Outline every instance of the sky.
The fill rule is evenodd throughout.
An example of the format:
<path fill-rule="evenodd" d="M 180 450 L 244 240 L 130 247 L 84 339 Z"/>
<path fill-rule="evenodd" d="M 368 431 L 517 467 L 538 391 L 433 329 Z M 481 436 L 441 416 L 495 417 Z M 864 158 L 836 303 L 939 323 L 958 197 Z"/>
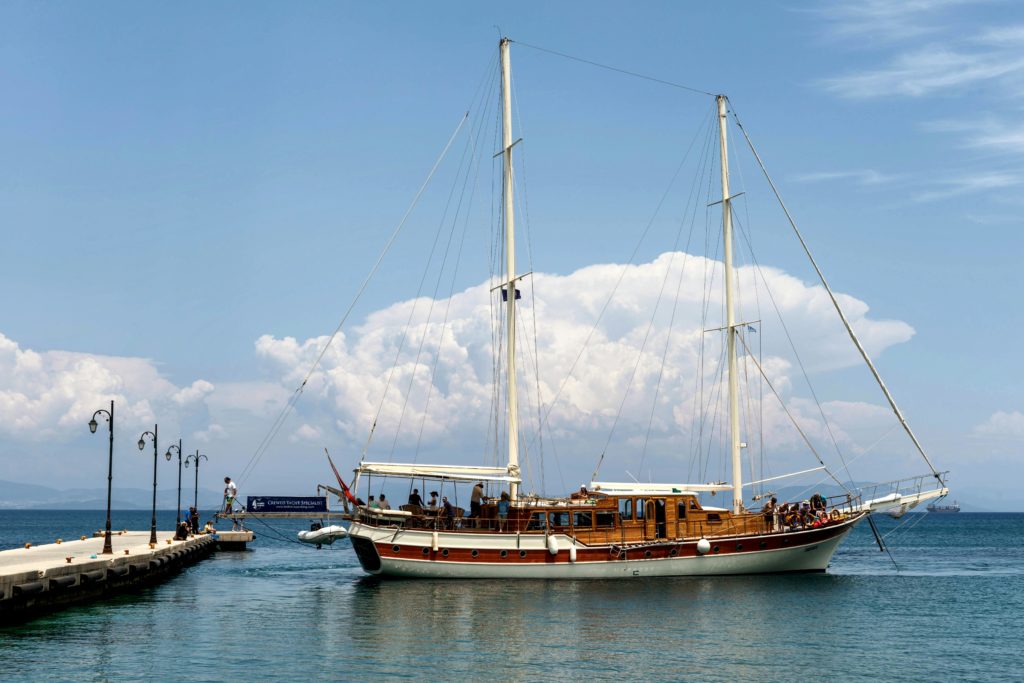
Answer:
<path fill-rule="evenodd" d="M 0 479 L 61 487 L 104 484 L 107 443 L 86 428 L 92 412 L 116 400 L 115 485 L 145 487 L 152 476 L 150 453 L 137 451 L 138 434 L 159 423 L 160 455 L 172 441 L 209 456 L 208 487 L 227 474 L 241 479 L 241 494 L 307 494 L 329 478 L 323 448 L 347 471 L 357 463 L 380 411 L 368 458 L 489 464 L 494 458 L 490 298 L 494 65 L 499 35 L 513 38 L 521 270 L 533 271 L 521 304 L 530 376 L 522 410 L 536 419 L 538 390 L 548 414 L 541 438 L 524 426 L 531 455 L 529 488 L 558 494 L 588 480 L 603 449 L 602 479 L 719 477 L 718 465 L 695 466 L 689 456 L 702 329 L 703 277 L 717 268 L 715 252 L 703 259 L 704 206 L 692 248 L 674 240 L 691 185 L 670 180 L 714 104 L 710 97 L 552 55 L 534 46 L 707 92 L 726 93 L 895 397 L 938 469 L 951 471 L 952 497 L 992 509 L 1023 510 L 1021 444 L 1024 432 L 1021 208 L 1024 202 L 1024 10 L 1015 2 L 955 0 L 812 2 L 770 1 L 713 3 L 180 3 L 176 4 L 8 2 L 0 7 L 0 231 Z M 752 235 L 760 273 L 741 257 L 740 283 L 766 285 L 775 296 L 823 408 L 817 408 L 780 329 L 766 310 L 742 312 L 758 320 L 766 373 L 783 396 L 759 417 L 773 437 L 771 473 L 813 466 L 780 406 L 784 405 L 823 452 L 832 448 L 822 412 L 857 481 L 881 481 L 928 471 L 897 432 L 882 396 L 857 358 L 733 128 L 734 184 L 746 193 L 736 212 Z M 364 293 L 359 288 L 467 109 L 467 122 Z M 354 299 L 340 334 L 269 446 L 259 447 Z M 483 160 L 469 193 L 461 192 L 460 159 L 470 145 Z M 621 289 L 580 360 L 576 360 L 610 290 L 622 275 Z M 423 270 L 436 234 L 451 259 Z M 682 293 L 675 309 L 657 299 L 666 282 Z M 471 197 L 472 208 L 453 210 L 448 196 Z"/>

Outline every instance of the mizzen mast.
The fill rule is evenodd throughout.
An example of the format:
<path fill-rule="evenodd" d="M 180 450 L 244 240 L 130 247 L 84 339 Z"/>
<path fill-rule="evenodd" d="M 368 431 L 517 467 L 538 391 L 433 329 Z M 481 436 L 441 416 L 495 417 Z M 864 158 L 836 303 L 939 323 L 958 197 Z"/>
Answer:
<path fill-rule="evenodd" d="M 511 40 L 503 37 L 500 42 L 500 57 L 502 86 L 503 188 L 506 265 L 506 281 L 504 286 L 506 309 L 507 392 L 508 469 L 510 475 L 519 476 L 518 454 L 519 442 L 515 359 L 516 325 L 515 312 L 516 290 L 512 150 L 511 84 L 509 51 Z M 510 497 L 515 500 L 518 494 L 518 484 L 513 482 L 510 486 Z"/>
<path fill-rule="evenodd" d="M 736 351 L 736 327 L 734 305 L 733 241 L 732 236 L 731 201 L 729 182 L 726 99 L 725 95 L 717 95 L 717 101 L 720 135 L 720 154 L 724 250 L 724 271 L 726 302 L 726 323 L 728 370 L 728 390 L 731 458 L 733 494 L 733 513 L 738 514 L 743 511 L 743 492 L 738 397 L 738 377 Z"/>

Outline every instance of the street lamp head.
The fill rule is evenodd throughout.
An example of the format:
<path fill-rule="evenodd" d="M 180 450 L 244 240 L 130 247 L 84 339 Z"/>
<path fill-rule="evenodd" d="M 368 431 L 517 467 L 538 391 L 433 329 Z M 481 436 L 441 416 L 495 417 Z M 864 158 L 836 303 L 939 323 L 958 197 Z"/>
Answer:
<path fill-rule="evenodd" d="M 145 444 L 144 438 L 140 438 L 138 442 L 138 447 L 140 451 L 144 450 Z"/>
<path fill-rule="evenodd" d="M 95 434 L 97 430 L 98 424 L 94 417 L 88 424 L 91 433 Z"/>
<path fill-rule="evenodd" d="M 165 457 L 167 461 L 170 461 L 172 458 L 171 452 L 169 450 L 165 453 Z"/>

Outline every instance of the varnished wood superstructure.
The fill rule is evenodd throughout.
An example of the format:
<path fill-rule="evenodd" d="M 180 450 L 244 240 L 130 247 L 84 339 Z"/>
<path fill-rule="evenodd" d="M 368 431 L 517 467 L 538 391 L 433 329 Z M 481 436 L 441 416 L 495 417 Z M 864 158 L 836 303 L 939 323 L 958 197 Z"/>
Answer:
<path fill-rule="evenodd" d="M 696 495 L 687 493 L 650 495 L 593 495 L 563 499 L 524 500 L 511 507 L 503 525 L 494 502 L 482 504 L 479 518 L 447 518 L 416 508 L 393 511 L 360 508 L 350 530 L 353 545 L 365 570 L 373 574 L 451 578 L 547 577 L 612 578 L 617 576 L 715 574 L 803 571 L 824 571 L 837 544 L 864 515 L 847 504 L 831 506 L 826 524 L 793 530 L 760 513 L 746 512 L 737 515 L 726 509 L 702 506 Z M 638 568 L 635 562 L 649 563 Z"/>

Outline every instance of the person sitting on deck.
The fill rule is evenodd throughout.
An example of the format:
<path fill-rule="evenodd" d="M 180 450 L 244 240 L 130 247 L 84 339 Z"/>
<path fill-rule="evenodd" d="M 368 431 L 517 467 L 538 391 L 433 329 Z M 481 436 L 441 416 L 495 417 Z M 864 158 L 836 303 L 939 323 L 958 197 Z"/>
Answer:
<path fill-rule="evenodd" d="M 380 509 L 380 504 L 376 501 L 375 496 L 371 495 L 370 494 L 369 499 L 368 507 L 372 509 Z"/>
<path fill-rule="evenodd" d="M 423 508 L 424 504 L 418 492 L 418 489 L 413 489 L 412 493 L 409 495 L 408 502 L 409 505 L 414 505 Z"/>
<path fill-rule="evenodd" d="M 208 520 L 203 530 L 203 534 L 209 534 L 216 533 L 216 529 L 212 520 Z"/>
<path fill-rule="evenodd" d="M 378 507 L 383 510 L 390 510 L 390 504 L 386 499 L 385 494 L 381 493 L 379 497 Z"/>
<path fill-rule="evenodd" d="M 174 538 L 176 540 L 187 540 L 188 536 L 190 532 L 190 528 L 189 524 L 186 520 L 182 520 L 177 527 Z"/>
<path fill-rule="evenodd" d="M 430 499 L 428 503 L 427 508 L 432 510 L 436 510 L 438 506 L 438 495 L 439 495 L 437 491 L 431 491 L 430 494 Z"/>
<path fill-rule="evenodd" d="M 579 492 L 571 494 L 570 499 L 577 500 L 584 500 L 589 498 L 590 494 L 587 489 L 585 485 L 581 485 Z"/>

